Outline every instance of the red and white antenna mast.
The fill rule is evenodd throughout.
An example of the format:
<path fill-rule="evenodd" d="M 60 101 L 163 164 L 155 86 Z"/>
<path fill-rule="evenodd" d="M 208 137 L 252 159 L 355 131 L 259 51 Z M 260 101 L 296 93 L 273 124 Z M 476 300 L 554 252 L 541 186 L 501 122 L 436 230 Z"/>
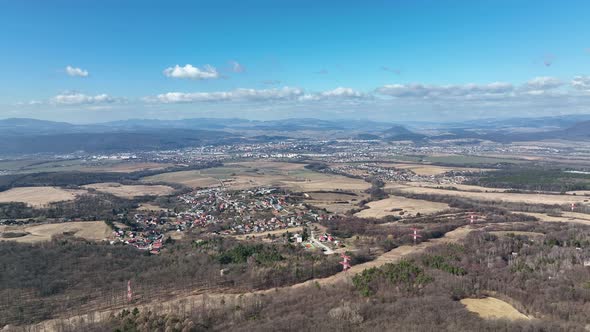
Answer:
<path fill-rule="evenodd" d="M 131 302 L 133 294 L 132 291 L 131 286 L 131 282 L 132 281 L 128 280 L 127 287 L 127 301 L 130 302 Z"/>
<path fill-rule="evenodd" d="M 349 270 L 351 267 L 350 260 L 351 260 L 350 256 L 349 256 L 344 253 L 343 252 L 340 256 L 344 260 L 339 263 L 343 266 L 343 271 L 345 272 Z"/>
<path fill-rule="evenodd" d="M 413 234 L 411 234 L 413 238 L 414 244 L 416 244 L 418 238 L 422 237 L 421 235 L 417 233 L 419 229 L 415 228 L 412 228 L 413 232 Z"/>

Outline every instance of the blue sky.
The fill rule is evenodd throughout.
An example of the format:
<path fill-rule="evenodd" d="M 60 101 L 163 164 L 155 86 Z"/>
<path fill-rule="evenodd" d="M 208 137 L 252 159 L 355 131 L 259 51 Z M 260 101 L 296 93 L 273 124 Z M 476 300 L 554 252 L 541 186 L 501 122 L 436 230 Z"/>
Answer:
<path fill-rule="evenodd" d="M 129 118 L 237 117 L 263 119 L 295 117 L 352 118 L 383 120 L 451 120 L 483 117 L 531 116 L 590 112 L 590 1 L 542 1 L 514 0 L 464 1 L 425 0 L 403 1 L 261 1 L 168 1 L 2 0 L 0 6 L 0 117 L 30 117 L 78 122 L 90 122 Z"/>

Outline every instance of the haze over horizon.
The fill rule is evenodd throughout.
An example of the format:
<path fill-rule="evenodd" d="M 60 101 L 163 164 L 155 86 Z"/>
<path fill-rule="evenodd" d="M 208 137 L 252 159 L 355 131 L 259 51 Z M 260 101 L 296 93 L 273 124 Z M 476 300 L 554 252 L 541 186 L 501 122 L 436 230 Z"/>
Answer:
<path fill-rule="evenodd" d="M 225 1 L 118 2 L 110 0 L 97 3 L 64 0 L 48 2 L 23 1 L 0 3 L 1 38 L 4 47 L 0 55 L 0 118 L 31 118 L 79 123 L 91 123 L 129 119 L 239 118 L 265 120 L 292 118 L 355 119 L 396 122 L 405 121 L 455 121 L 484 118 L 531 117 L 590 113 L 590 22 L 585 16 L 590 10 L 590 3 L 585 1 L 549 2 L 503 0 L 485 3 L 470 1 L 370 1 L 359 3 L 337 1 L 250 1 L 244 4 Z"/>

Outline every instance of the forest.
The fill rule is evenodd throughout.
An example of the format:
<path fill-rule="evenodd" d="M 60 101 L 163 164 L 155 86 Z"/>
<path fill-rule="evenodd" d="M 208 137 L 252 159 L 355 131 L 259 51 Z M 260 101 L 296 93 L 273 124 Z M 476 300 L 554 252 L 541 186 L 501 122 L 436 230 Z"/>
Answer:
<path fill-rule="evenodd" d="M 59 314 L 79 312 L 123 302 L 127 281 L 133 280 L 135 294 L 145 301 L 184 290 L 219 291 L 244 291 L 283 286 L 333 274 L 341 269 L 337 257 L 306 251 L 301 247 L 288 244 L 282 245 L 251 244 L 226 238 L 214 237 L 205 240 L 191 237 L 181 240 L 167 239 L 167 250 L 160 255 L 150 255 L 129 246 L 90 242 L 64 235 L 55 237 L 50 243 L 27 244 L 0 242 L 0 299 L 0 325 L 30 323 L 52 318 Z"/>
<path fill-rule="evenodd" d="M 82 325 L 88 331 L 112 330 L 117 331 L 146 331 L 158 329 L 176 331 L 220 331 L 229 329 L 237 331 L 276 331 L 278 326 L 283 330 L 314 330 L 329 331 L 384 330 L 415 331 L 443 330 L 464 331 L 585 331 L 588 325 L 587 304 L 590 300 L 590 271 L 583 264 L 589 260 L 590 227 L 578 225 L 533 222 L 515 227 L 513 231 L 474 231 L 459 244 L 443 244 L 427 249 L 424 253 L 412 255 L 400 261 L 369 269 L 350 277 L 350 281 L 328 286 L 316 284 L 300 288 L 285 289 L 265 295 L 256 295 L 232 300 L 228 296 L 222 305 L 207 297 L 179 311 L 132 309 L 120 311 L 106 322 L 87 322 Z M 482 298 L 487 296 L 498 297 L 532 319 L 528 320 L 485 320 L 466 310 L 459 300 L 467 298 Z M 82 326 L 63 324 L 63 331 L 72 331 Z"/>

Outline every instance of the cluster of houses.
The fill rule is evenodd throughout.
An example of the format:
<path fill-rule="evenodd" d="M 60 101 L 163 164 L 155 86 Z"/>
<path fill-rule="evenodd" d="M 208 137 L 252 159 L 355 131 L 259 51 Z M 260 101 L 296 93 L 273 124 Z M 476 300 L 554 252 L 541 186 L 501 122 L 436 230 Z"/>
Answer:
<path fill-rule="evenodd" d="M 159 254 L 163 246 L 164 234 L 160 231 L 155 229 L 141 230 L 143 231 L 131 230 L 118 229 L 113 232 L 115 239 L 111 241 L 111 245 L 120 242 L 134 247 L 140 250 L 144 250 L 148 251 L 152 254 Z"/>
<path fill-rule="evenodd" d="M 262 188 L 247 190 L 228 190 L 224 188 L 212 188 L 195 191 L 179 196 L 180 201 L 189 207 L 180 213 L 167 210 L 157 211 L 147 211 L 134 215 L 134 229 L 120 229 L 116 227 L 114 233 L 115 239 L 112 243 L 124 243 L 157 255 L 163 247 L 163 241 L 166 233 L 175 232 L 182 232 L 195 227 L 199 227 L 221 235 L 238 235 L 265 232 L 291 228 L 322 220 L 331 216 L 321 214 L 302 203 L 296 198 L 273 188 Z"/>
<path fill-rule="evenodd" d="M 190 206 L 189 210 L 179 214 L 180 218 L 194 226 L 205 226 L 213 224 L 224 225 L 218 232 L 227 235 L 257 233 L 289 228 L 303 225 L 307 223 L 321 220 L 326 217 L 307 207 L 289 195 L 281 192 L 274 188 L 264 188 L 236 191 L 231 191 L 220 188 L 212 188 L 198 191 L 181 196 L 180 199 Z"/>

